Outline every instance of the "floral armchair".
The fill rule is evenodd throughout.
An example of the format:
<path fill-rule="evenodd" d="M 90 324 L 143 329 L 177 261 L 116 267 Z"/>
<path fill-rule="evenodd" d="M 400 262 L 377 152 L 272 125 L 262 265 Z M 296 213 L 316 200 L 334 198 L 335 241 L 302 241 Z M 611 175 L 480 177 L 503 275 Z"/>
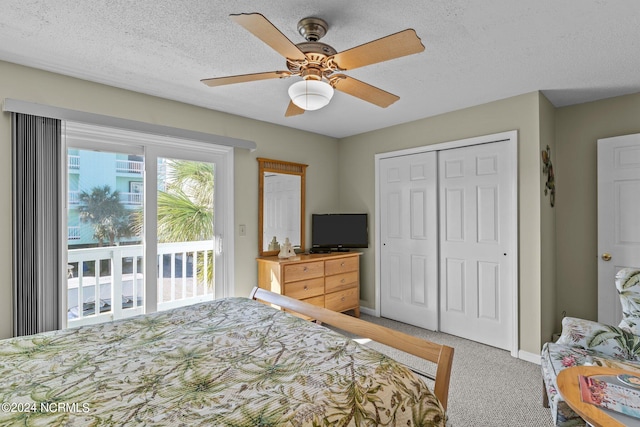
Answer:
<path fill-rule="evenodd" d="M 567 405 L 557 391 L 557 375 L 564 368 L 580 365 L 594 365 L 623 368 L 627 370 L 640 372 L 640 270 L 628 268 L 619 271 L 616 276 L 615 284 L 620 297 L 623 310 L 623 320 L 617 327 L 577 318 L 565 317 L 562 322 L 562 332 L 560 338 L 554 343 L 545 343 L 542 349 L 541 360 L 543 379 L 543 399 L 545 406 L 550 407 L 555 425 L 562 427 L 584 425 L 584 421 Z"/>

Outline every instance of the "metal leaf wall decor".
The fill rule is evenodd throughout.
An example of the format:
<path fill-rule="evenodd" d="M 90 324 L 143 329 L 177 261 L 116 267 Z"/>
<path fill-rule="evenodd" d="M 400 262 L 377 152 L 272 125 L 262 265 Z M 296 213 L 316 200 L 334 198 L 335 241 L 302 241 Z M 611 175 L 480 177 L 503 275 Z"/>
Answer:
<path fill-rule="evenodd" d="M 550 156 L 550 148 L 547 144 L 546 150 L 542 151 L 543 173 L 547 176 L 547 180 L 545 184 L 544 192 L 545 196 L 548 194 L 550 195 L 550 203 L 551 207 L 554 207 L 555 201 L 555 180 L 553 167 Z"/>

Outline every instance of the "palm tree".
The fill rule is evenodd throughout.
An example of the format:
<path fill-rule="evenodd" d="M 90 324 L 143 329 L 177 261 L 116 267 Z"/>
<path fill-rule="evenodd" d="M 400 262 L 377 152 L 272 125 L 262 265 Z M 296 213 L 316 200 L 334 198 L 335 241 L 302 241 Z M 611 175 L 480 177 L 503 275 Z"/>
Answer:
<path fill-rule="evenodd" d="M 212 240 L 214 235 L 214 170 L 212 164 L 197 161 L 175 160 L 166 160 L 167 175 L 163 180 L 159 178 L 160 188 L 157 195 L 157 237 L 159 243 L 167 243 Z M 205 254 L 201 254 L 194 262 L 197 272 L 198 280 L 205 282 L 209 285 L 213 284 L 213 268 L 209 267 L 207 271 L 207 278 L 204 277 L 204 258 Z M 133 227 L 136 234 L 141 234 L 143 229 L 143 214 L 141 210 L 133 214 Z M 213 255 L 213 251 L 207 251 L 206 255 L 210 261 Z"/>
<path fill-rule="evenodd" d="M 213 165 L 208 163 L 192 161 L 174 160 L 168 160 L 167 165 L 166 190 L 158 192 L 158 238 L 160 242 L 177 242 L 207 240 L 212 239 L 214 234 L 213 187 Z"/>
<path fill-rule="evenodd" d="M 157 212 L 158 218 L 157 226 L 158 242 L 181 242 L 211 240 L 214 235 L 214 173 L 213 164 L 197 161 L 167 160 L 167 175 L 165 181 L 165 190 L 158 190 Z M 213 285 L 213 270 L 211 261 L 207 270 L 207 277 L 204 277 L 204 256 L 211 260 L 213 255 L 213 251 L 207 251 L 206 255 L 202 253 L 194 262 L 194 266 L 197 270 L 198 280 L 205 282 L 209 285 Z"/>
<path fill-rule="evenodd" d="M 98 241 L 98 246 L 102 247 L 105 240 L 108 240 L 110 246 L 114 246 L 118 238 L 131 236 L 132 232 L 130 225 L 129 213 L 120 201 L 119 190 L 112 191 L 109 185 L 93 187 L 91 192 L 82 191 L 79 195 L 79 200 L 81 204 L 79 209 L 80 221 L 93 224 L 94 234 L 93 238 Z"/>

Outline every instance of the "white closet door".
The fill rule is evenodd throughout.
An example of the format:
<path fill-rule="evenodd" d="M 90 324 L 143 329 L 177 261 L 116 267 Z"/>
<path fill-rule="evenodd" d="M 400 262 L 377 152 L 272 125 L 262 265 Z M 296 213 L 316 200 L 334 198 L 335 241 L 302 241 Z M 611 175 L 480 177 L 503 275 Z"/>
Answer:
<path fill-rule="evenodd" d="M 438 327 L 438 299 L 437 182 L 437 170 L 436 151 L 411 155 L 381 159 L 380 164 L 380 214 L 381 264 L 380 268 L 381 292 L 381 312 L 382 316 L 436 331 Z"/>
<path fill-rule="evenodd" d="M 515 204 L 513 188 L 515 184 L 515 176 L 509 149 L 514 149 L 508 141 L 493 143 L 439 151 L 440 262 L 440 327 L 441 331 L 504 349 L 512 349 L 514 320 L 513 319 L 514 289 L 512 269 L 515 262 L 512 258 L 516 256 L 511 237 L 512 232 L 515 228 Z"/>

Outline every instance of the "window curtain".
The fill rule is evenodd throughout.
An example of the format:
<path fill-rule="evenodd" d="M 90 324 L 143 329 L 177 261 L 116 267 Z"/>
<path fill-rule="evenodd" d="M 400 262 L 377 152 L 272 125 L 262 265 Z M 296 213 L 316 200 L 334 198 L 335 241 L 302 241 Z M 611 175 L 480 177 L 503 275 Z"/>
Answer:
<path fill-rule="evenodd" d="M 13 309 L 14 321 L 13 330 L 14 336 L 28 335 L 60 328 L 60 289 L 61 273 L 60 234 L 59 219 L 63 194 L 60 194 L 61 166 L 61 124 L 60 120 L 17 113 L 12 113 L 12 143 L 13 263 Z"/>

